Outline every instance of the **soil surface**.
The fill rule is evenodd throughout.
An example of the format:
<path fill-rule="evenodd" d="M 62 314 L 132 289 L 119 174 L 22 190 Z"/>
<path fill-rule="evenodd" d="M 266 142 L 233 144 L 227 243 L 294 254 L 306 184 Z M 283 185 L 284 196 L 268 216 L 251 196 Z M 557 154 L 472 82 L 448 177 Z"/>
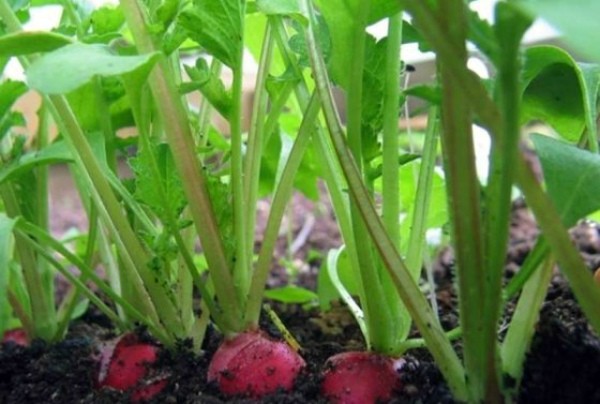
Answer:
<path fill-rule="evenodd" d="M 91 307 L 86 314 L 72 325 L 65 341 L 50 346 L 36 340 L 28 349 L 8 343 L 0 348 L 0 403 L 128 403 L 128 394 L 94 388 L 94 378 L 97 367 L 94 357 L 98 342 L 115 336 L 110 322 Z M 600 339 L 595 335 L 578 307 L 566 282 L 557 270 L 541 312 L 535 335 L 525 365 L 523 381 L 516 401 L 522 403 L 600 403 Z M 292 305 L 274 305 L 281 318 L 302 346 L 302 353 L 308 364 L 307 370 L 299 379 L 294 392 L 277 394 L 261 401 L 265 403 L 315 403 L 326 402 L 319 396 L 319 373 L 326 359 L 334 353 L 364 348 L 361 333 L 346 309 L 340 305 L 325 313 Z M 341 243 L 331 210 L 323 203 L 310 201 L 297 195 L 282 230 L 274 272 L 268 283 L 272 286 L 284 284 L 290 280 L 309 288 L 314 288 L 317 271 L 325 251 Z M 170 374 L 168 387 L 153 401 L 159 403 L 249 403 L 254 401 L 242 398 L 226 399 L 213 386 L 206 383 L 206 372 L 208 361 L 220 342 L 220 335 L 210 328 L 201 355 L 192 354 L 184 342 L 177 352 L 162 351 L 156 370 Z M 447 403 L 454 402 L 440 373 L 425 348 L 408 352 L 402 375 L 404 381 L 402 390 L 397 392 L 393 402 Z M 506 279 L 512 277 L 519 268 L 533 245 L 538 234 L 534 219 L 522 202 L 514 204 L 510 246 L 506 268 Z M 434 265 L 437 300 L 441 322 L 447 330 L 457 326 L 458 317 L 453 279 L 453 253 L 447 249 L 440 253 Z M 594 223 L 580 223 L 571 233 L 591 271 L 600 265 L 600 230 Z M 86 226 L 74 213 L 79 207 L 70 210 L 72 217 L 55 218 L 52 225 L 55 233 L 62 234 L 72 226 L 80 228 Z M 263 328 L 278 337 L 277 330 L 266 321 Z M 260 217 L 268 212 L 268 201 L 258 211 Z M 138 331 L 144 338 L 148 338 L 142 329 Z M 292 266 L 296 271 L 284 270 Z"/>

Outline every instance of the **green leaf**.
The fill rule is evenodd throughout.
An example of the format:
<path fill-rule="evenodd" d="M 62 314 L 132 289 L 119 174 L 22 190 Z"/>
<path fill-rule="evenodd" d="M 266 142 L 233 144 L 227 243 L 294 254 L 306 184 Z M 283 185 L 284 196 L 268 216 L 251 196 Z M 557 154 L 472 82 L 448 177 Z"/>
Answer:
<path fill-rule="evenodd" d="M 287 304 L 304 304 L 316 301 L 318 297 L 316 293 L 304 288 L 296 286 L 286 286 L 279 288 L 269 289 L 264 292 L 264 296 L 269 299 L 281 302 Z"/>
<path fill-rule="evenodd" d="M 600 177 L 600 156 L 590 152 L 543 135 L 533 135 L 532 139 L 541 163 L 548 194 L 557 208 L 565 226 L 569 227 L 573 225 L 580 219 L 600 208 L 600 194 L 594 185 Z"/>
<path fill-rule="evenodd" d="M 342 299 L 342 289 L 347 291 L 351 296 L 359 296 L 359 289 L 357 277 L 353 270 L 348 258 L 345 248 L 340 249 L 333 250 L 328 253 L 328 258 L 319 271 L 317 283 L 317 294 L 319 299 L 319 303 L 322 310 L 329 310 L 332 302 Z M 336 285 L 337 281 L 331 279 L 329 265 L 335 265 L 338 278 L 340 283 Z"/>
<path fill-rule="evenodd" d="M 258 8 L 262 13 L 270 15 L 302 15 L 298 0 L 257 0 L 256 3 Z"/>
<path fill-rule="evenodd" d="M 125 22 L 125 18 L 120 7 L 111 5 L 106 5 L 93 11 L 90 16 L 90 22 L 94 32 L 97 35 L 103 35 L 118 32 Z"/>
<path fill-rule="evenodd" d="M 187 93 L 192 91 L 199 90 L 210 103 L 224 118 L 229 119 L 232 105 L 232 100 L 231 95 L 226 89 L 221 79 L 214 73 L 211 70 L 204 58 L 198 58 L 194 67 L 188 66 L 184 66 L 186 72 L 190 77 L 191 81 L 180 85 L 180 93 Z"/>
<path fill-rule="evenodd" d="M 495 62 L 497 61 L 498 46 L 491 24 L 486 20 L 480 17 L 476 11 L 469 9 L 467 15 L 469 27 L 468 34 L 468 40 L 477 46 L 477 48 L 491 60 Z"/>
<path fill-rule="evenodd" d="M 354 52 L 351 45 L 354 40 L 353 35 L 356 31 L 358 22 L 356 18 L 360 11 L 359 0 L 318 0 L 317 3 L 329 29 L 332 44 L 330 65 L 329 67 L 332 79 L 342 87 L 347 89 L 349 77 L 349 71 L 348 67 L 352 65 L 352 60 Z"/>
<path fill-rule="evenodd" d="M 127 56 L 120 56 L 114 53 L 109 46 L 101 45 L 89 45 L 77 43 L 69 45 L 43 56 L 37 60 L 27 69 L 26 73 L 29 85 L 33 88 L 47 94 L 63 94 L 75 90 L 88 82 L 95 76 L 111 76 L 131 73 L 141 68 L 150 66 L 158 60 L 160 53 L 152 53 L 143 55 Z"/>
<path fill-rule="evenodd" d="M 600 31 L 598 28 L 598 15 L 600 15 L 600 3 L 596 0 L 520 0 L 513 3 L 534 17 L 539 16 L 556 28 L 563 34 L 564 41 L 580 52 L 596 61 L 600 62 L 600 49 L 597 45 L 600 41 Z"/>
<path fill-rule="evenodd" d="M 191 38 L 203 47 L 211 54 L 228 66 L 234 69 L 239 67 L 240 62 L 239 58 L 243 47 L 242 38 L 242 9 L 240 0 L 195 0 L 192 8 L 185 11 L 179 16 L 179 24 L 187 30 Z"/>
<path fill-rule="evenodd" d="M 396 14 L 402 10 L 401 3 L 400 1 L 378 0 L 371 0 L 371 2 L 367 24 L 370 25 L 375 23 L 385 18 L 392 16 Z"/>
<path fill-rule="evenodd" d="M 293 52 L 298 55 L 298 65 L 302 68 L 307 68 L 311 66 L 306 42 L 304 32 L 305 27 L 297 21 L 293 20 L 291 23 L 292 28 L 297 32 L 290 36 L 288 43 Z M 315 27 L 317 39 L 323 57 L 326 61 L 330 60 L 332 45 L 328 27 L 323 17 L 319 15 L 316 19 L 317 23 Z"/>
<path fill-rule="evenodd" d="M 600 79 L 600 69 L 599 65 L 584 64 L 575 62 L 571 56 L 561 49 L 553 46 L 537 46 L 528 49 L 525 54 L 525 61 L 522 80 L 524 87 L 522 121 L 542 120 L 550 125 L 564 138 L 572 142 L 579 140 L 585 126 L 594 133 L 596 132 L 595 115 Z"/>
<path fill-rule="evenodd" d="M 8 329 L 11 316 L 11 307 L 7 298 L 8 294 L 7 292 L 9 284 L 9 272 L 10 264 L 13 259 L 14 245 L 13 228 L 16 220 L 10 218 L 3 213 L 0 213 L 0 336 Z"/>
<path fill-rule="evenodd" d="M 35 168 L 40 166 L 53 164 L 61 162 L 70 162 L 72 159 L 72 155 L 67 145 L 62 141 L 58 141 L 39 151 L 35 151 L 26 153 L 21 156 L 16 160 L 4 165 L 0 166 L 0 184 L 15 178 Z"/>
<path fill-rule="evenodd" d="M 410 87 L 404 91 L 404 94 L 420 98 L 434 105 L 440 105 L 442 98 L 441 89 L 439 86 L 432 84 L 419 84 L 414 86 Z"/>
<path fill-rule="evenodd" d="M 10 34 L 0 37 L 0 57 L 6 57 L 26 55 L 33 53 L 52 51 L 72 43 L 72 39 L 66 36 L 60 34 L 49 32 L 41 32 L 24 31 L 16 33 Z"/>
<path fill-rule="evenodd" d="M 135 175 L 135 189 L 134 196 L 138 201 L 147 206 L 165 223 L 168 223 L 168 217 L 178 218 L 186 204 L 187 204 L 180 178 L 177 173 L 173 156 L 167 144 L 162 143 L 157 145 L 150 150 L 146 148 L 141 148 L 135 158 L 130 159 L 129 163 Z M 154 169 L 154 162 L 159 170 L 157 174 Z M 167 200 L 163 201 L 161 194 L 166 196 Z M 156 191 L 159 186 L 161 191 Z"/>
<path fill-rule="evenodd" d="M 414 195 L 416 194 L 418 181 L 418 171 L 421 166 L 421 160 L 414 160 L 400 167 L 399 177 L 401 201 L 401 205 L 404 211 L 407 215 L 402 221 L 401 228 L 402 251 L 406 251 L 408 244 L 414 210 Z M 430 205 L 426 222 L 426 228 L 431 229 L 440 228 L 446 224 L 448 220 L 447 199 L 445 184 L 443 176 L 439 172 L 434 172 L 432 182 Z"/>
<path fill-rule="evenodd" d="M 175 19 L 179 11 L 180 4 L 183 3 L 178 0 L 164 0 L 161 4 L 156 11 L 156 15 L 157 19 L 162 25 L 162 30 L 166 30 L 171 24 Z"/>
<path fill-rule="evenodd" d="M 0 84 L 0 119 L 4 118 L 5 114 L 7 114 L 12 106 L 20 96 L 24 94 L 27 90 L 25 83 L 19 81 L 7 80 Z"/>

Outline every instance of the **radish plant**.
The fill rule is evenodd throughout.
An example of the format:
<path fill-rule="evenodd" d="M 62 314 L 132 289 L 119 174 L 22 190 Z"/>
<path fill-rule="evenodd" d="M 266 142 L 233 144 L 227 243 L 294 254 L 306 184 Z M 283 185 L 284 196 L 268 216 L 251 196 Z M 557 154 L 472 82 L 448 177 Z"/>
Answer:
<path fill-rule="evenodd" d="M 394 194 L 387 188 L 382 191 L 382 217 L 377 211 L 369 176 L 369 150 L 365 140 L 373 124 L 361 98 L 367 98 L 374 90 L 368 78 L 365 48 L 369 7 L 393 7 L 389 2 L 346 2 L 344 7 L 332 3 L 322 4 L 320 10 L 333 28 L 332 40 L 342 62 L 335 64 L 335 52 L 327 65 L 316 41 L 317 22 L 312 4 L 302 0 L 302 11 L 309 21 L 307 32 L 312 67 L 330 135 L 350 190 L 350 215 L 356 223 L 346 241 L 353 236 L 367 252 L 359 253 L 361 257 L 375 256 L 364 244 L 364 234 L 369 234 L 406 308 L 416 325 L 458 400 L 498 402 L 519 382 L 526 346 L 532 335 L 537 312 L 543 299 L 552 265 L 548 253 L 548 245 L 564 271 L 593 326 L 598 328 L 597 305 L 600 292 L 569 241 L 564 227 L 599 207 L 586 197 L 575 202 L 578 193 L 557 192 L 567 181 L 558 184 L 559 145 L 551 147 L 535 137 L 544 168 L 552 171 L 555 191 L 544 193 L 519 154 L 520 126 L 531 119 L 542 119 L 565 135 L 597 151 L 596 111 L 598 66 L 579 64 L 557 48 L 532 48 L 522 57 L 521 40 L 538 8 L 555 18 L 560 5 L 539 7 L 536 2 L 500 2 L 496 7 L 494 25 L 484 22 L 462 2 L 402 2 L 421 41 L 436 52 L 439 78 L 433 96 L 427 97 L 439 111 L 443 162 L 449 206 L 451 237 L 456 257 L 461 328 L 445 335 L 416 288 L 415 279 L 421 268 L 411 267 L 413 250 L 398 252 L 398 234 L 386 213 L 386 197 Z M 512 188 L 513 183 L 521 189 L 537 218 L 544 233 L 518 281 L 511 283 L 507 291 L 512 294 L 529 278 L 520 299 L 516 316 L 502 345 L 498 340 L 498 322 L 505 295 L 502 289 L 502 273 L 506 252 Z M 408 331 L 389 333 L 399 339 L 392 351 L 378 340 L 391 323 L 373 320 L 383 315 L 380 292 L 368 287 L 369 278 L 382 279 L 375 268 L 365 265 L 361 264 L 356 272 L 362 281 L 361 310 L 353 301 L 349 302 L 363 328 L 369 348 L 381 355 L 398 354 L 418 341 L 405 339 Z M 350 372 L 345 388 L 332 387 L 329 376 L 342 377 L 328 368 L 323 391 L 339 403 L 390 397 L 385 390 L 366 393 L 357 383 L 360 378 Z M 472 133 L 474 123 L 482 125 L 493 137 L 487 184 L 483 187 L 476 175 Z M 486 84 L 467 68 L 467 41 L 473 43 L 498 73 L 490 86 Z M 331 95 L 331 80 L 346 89 L 349 117 L 345 128 L 340 124 Z M 449 343 L 449 337 L 462 334 L 464 358 L 461 364 Z M 398 22 L 390 18 L 386 46 L 389 51 L 399 40 L 389 35 L 399 35 Z M 553 107 L 553 102 L 581 112 L 578 116 Z M 559 90 L 556 79 L 558 73 L 571 81 Z M 356 358 L 350 358 L 338 373 L 358 364 Z M 383 175 L 385 170 L 386 137 L 383 129 Z M 375 380 L 364 377 L 365 384 L 377 390 Z M 353 45 L 343 48 L 335 45 L 336 36 L 342 42 Z M 401 316 L 393 317 L 395 327 L 401 324 Z M 369 313 L 371 303 L 380 311 Z M 395 66 L 392 75 L 399 73 Z"/>
<path fill-rule="evenodd" d="M 70 163 L 90 224 L 86 255 L 74 252 L 48 234 L 47 228 L 17 212 L 7 211 L 16 238 L 40 255 L 42 261 L 63 273 L 123 330 L 141 322 L 166 347 L 174 347 L 176 340 L 191 337 L 199 348 L 210 316 L 226 340 L 217 352 L 209 376 L 227 394 L 263 395 L 280 388 L 289 389 L 304 363 L 294 348 L 270 338 L 258 329 L 262 298 L 281 218 L 295 184 L 295 175 L 305 156 L 318 111 L 316 96 L 305 107 L 305 117 L 292 135 L 280 130 L 278 122 L 295 79 L 271 77 L 274 39 L 263 17 L 246 30 L 245 19 L 257 20 L 244 1 L 147 4 L 134 0 L 90 12 L 71 2 L 64 3 L 61 32 L 23 32 L 18 12 L 27 5 L 2 2 L 0 10 L 7 34 L 2 37 L 3 56 L 17 56 L 26 73 L 28 86 L 42 94 L 44 106 L 58 127 L 60 136 L 38 153 L 28 152 L 14 156 L 14 167 L 5 166 L 5 182 L 22 178 L 23 171 L 59 161 Z M 260 40 L 256 89 L 248 134 L 242 132 L 243 58 L 246 41 Z M 254 268 L 254 213 L 259 194 L 275 194 L 258 262 Z M 138 151 L 129 162 L 134 179 L 123 179 L 116 168 L 119 155 L 133 145 Z M 198 110 L 191 110 L 184 94 L 200 91 L 204 99 Z M 209 118 L 214 110 L 229 124 L 225 133 L 218 132 Z M 84 283 L 91 280 L 116 306 L 108 307 Z M 137 135 L 133 141 L 117 138 L 116 130 L 134 125 Z M 200 314 L 193 309 L 193 285 L 201 293 L 203 305 Z M 276 173 L 261 175 L 261 165 L 263 161 L 278 162 Z M 127 389 L 133 383 L 113 383 L 110 373 L 98 384 Z M 98 259 L 107 273 L 107 280 L 100 279 L 92 270 Z M 233 80 L 228 90 L 218 72 L 228 70 Z M 75 265 L 81 272 L 79 278 L 70 274 L 66 265 Z M 150 348 L 132 344 L 132 352 L 152 352 Z M 304 185 L 317 178 L 304 168 Z M 187 51 L 192 63 L 183 66 L 180 58 Z M 198 239 L 203 255 L 196 257 L 195 246 Z M 294 143 L 285 155 L 281 143 Z M 255 384 L 245 383 L 250 374 L 257 379 Z M 267 108 L 271 96 L 277 107 Z M 63 262 L 54 258 L 54 251 L 62 256 Z M 265 354 L 253 355 L 255 349 Z M 110 363 L 106 371 L 116 368 Z"/>
<path fill-rule="evenodd" d="M 600 331 L 600 292 L 571 244 L 565 229 L 600 207 L 600 202 L 585 185 L 598 169 L 596 117 L 600 67 L 578 62 L 558 47 L 522 47 L 522 38 L 538 14 L 555 24 L 578 49 L 598 61 L 597 49 L 587 48 L 579 29 L 560 15 L 566 2 L 507 1 L 496 4 L 494 22 L 483 21 L 464 1 L 371 0 L 225 0 L 159 1 L 121 0 L 118 5 L 94 9 L 68 0 L 58 2 L 62 12 L 59 26 L 51 32 L 24 32 L 22 26 L 35 2 L 0 0 L 0 58 L 16 57 L 25 70 L 26 82 L 1 82 L 0 251 L 0 332 L 22 325 L 30 338 L 61 339 L 71 318 L 89 301 L 99 307 L 123 333 L 141 323 L 163 346 L 174 348 L 178 339 L 191 338 L 199 351 L 209 321 L 225 336 L 209 367 L 208 378 L 226 394 L 260 398 L 279 389 L 290 390 L 305 364 L 295 347 L 266 335 L 258 326 L 281 219 L 294 188 L 317 198 L 317 177 L 324 181 L 345 245 L 329 253 L 321 281 L 348 305 L 365 337 L 367 352 L 346 352 L 329 359 L 323 371 L 322 393 L 329 400 L 342 403 L 387 401 L 401 388 L 402 356 L 411 347 L 428 347 L 457 401 L 498 402 L 510 396 L 521 378 L 523 362 L 555 260 L 560 264 L 593 328 Z M 427 229 L 448 220 L 455 257 L 461 327 L 445 331 L 420 287 Z M 98 386 L 129 390 L 134 400 L 150 399 L 166 386 L 168 375 L 147 378 L 147 367 L 157 359 L 158 347 L 126 335 L 102 352 Z M 48 229 L 48 166 L 68 163 L 90 225 L 74 246 L 56 238 Z M 519 187 L 544 232 L 517 277 L 502 286 L 513 186 Z M 402 90 L 401 44 L 410 42 L 434 52 L 438 69 L 434 84 Z M 408 95 L 422 97 L 427 104 L 428 126 L 418 155 L 401 147 L 398 118 Z M 532 135 L 547 181 L 543 190 L 519 152 L 523 124 L 543 120 L 567 143 Z M 9 107 L 27 90 L 36 90 L 42 97 L 39 132 L 27 148 L 14 129 L 21 120 Z M 475 124 L 487 130 L 492 140 L 486 184 L 477 177 L 472 131 Z M 244 71 L 249 54 L 258 62 L 251 111 L 244 120 Z M 491 80 L 482 80 L 467 68 L 470 43 L 496 72 Z M 256 207 L 260 196 L 271 196 L 271 207 L 260 245 L 255 252 Z M 498 341 L 500 314 L 506 301 L 521 293 L 504 341 Z M 58 271 L 75 286 L 59 306 L 54 300 L 53 280 Z M 313 299 L 315 294 L 290 289 L 268 294 L 284 301 Z M 384 19 L 389 23 L 386 37 L 376 40 L 366 28 Z M 344 95 L 347 119 L 343 123 L 331 91 L 335 85 Z M 590 21 L 594 4 L 571 11 L 581 21 Z M 455 352 L 451 340 L 462 338 L 462 358 Z M 120 137 L 116 132 L 133 127 L 134 137 Z M 124 176 L 118 165 L 126 159 L 131 176 Z M 59 129 L 57 138 L 47 132 L 51 122 Z M 422 338 L 408 338 L 413 323 Z M 194 308 L 194 293 L 201 295 L 201 309 Z M 217 115 L 226 125 L 218 126 L 210 118 Z M 104 268 L 105 279 L 95 274 L 97 266 Z M 583 179 L 573 183 L 573 170 Z"/>

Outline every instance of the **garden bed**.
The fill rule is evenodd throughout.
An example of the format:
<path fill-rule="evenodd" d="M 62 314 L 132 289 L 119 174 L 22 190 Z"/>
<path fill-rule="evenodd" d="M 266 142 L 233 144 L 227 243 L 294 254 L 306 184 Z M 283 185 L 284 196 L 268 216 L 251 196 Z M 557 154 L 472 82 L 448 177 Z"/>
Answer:
<path fill-rule="evenodd" d="M 596 387 L 600 374 L 600 339 L 593 333 L 562 276 L 556 272 L 542 310 L 531 349 L 526 362 L 523 382 L 517 401 L 524 403 L 567 403 L 600 402 L 600 390 Z M 51 347 L 37 341 L 28 348 L 5 345 L 0 352 L 0 403 L 106 403 L 129 402 L 127 395 L 109 390 L 96 391 L 93 384 L 96 367 L 93 357 L 96 343 L 115 336 L 108 320 L 93 308 L 73 324 L 66 339 Z M 305 310 L 300 307 L 278 305 L 277 310 L 286 325 L 301 344 L 308 368 L 298 381 L 294 392 L 278 394 L 261 401 L 269 403 L 312 403 L 325 402 L 319 395 L 319 371 L 327 357 L 335 353 L 364 347 L 362 336 L 351 315 L 341 306 L 322 314 L 315 310 Z M 225 399 L 215 387 L 206 383 L 206 371 L 209 359 L 218 346 L 221 337 L 211 328 L 205 341 L 204 354 L 199 357 L 192 355 L 183 343 L 180 350 L 174 353 L 162 352 L 157 370 L 170 374 L 168 387 L 154 401 L 164 403 L 196 403 L 251 402 L 247 399 Z M 406 357 L 403 388 L 393 399 L 398 402 L 453 402 L 441 375 L 425 349 L 411 350 Z M 521 264 L 532 246 L 538 232 L 530 213 L 521 202 L 514 205 L 506 278 L 511 277 Z M 314 287 L 317 262 L 306 263 L 307 251 L 318 249 L 323 251 L 339 240 L 333 218 L 325 208 L 298 255 L 304 269 L 299 279 L 309 287 Z M 452 253 L 446 250 L 440 254 L 435 265 L 435 274 L 438 288 L 437 295 L 442 324 L 447 330 L 457 325 L 456 299 L 452 279 Z M 581 223 L 571 233 L 591 270 L 600 264 L 600 230 L 593 223 Z M 314 207 L 311 202 L 296 196 L 292 221 L 297 224 L 291 229 L 294 235 L 302 230 L 303 216 Z M 273 285 L 284 283 L 286 272 L 281 267 L 269 281 Z M 264 329 L 277 335 L 275 327 L 265 322 Z M 142 329 L 138 331 L 143 338 L 149 338 Z M 280 255 L 286 250 L 283 240 Z M 510 315 L 511 305 L 505 312 Z"/>

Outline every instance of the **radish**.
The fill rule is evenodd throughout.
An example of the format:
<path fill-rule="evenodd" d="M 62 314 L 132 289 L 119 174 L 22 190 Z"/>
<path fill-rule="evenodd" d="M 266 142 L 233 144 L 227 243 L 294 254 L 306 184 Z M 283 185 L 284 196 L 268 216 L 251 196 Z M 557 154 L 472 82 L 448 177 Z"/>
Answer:
<path fill-rule="evenodd" d="M 104 345 L 100 353 L 100 367 L 96 384 L 98 388 L 107 387 L 122 391 L 129 391 L 133 402 L 149 400 L 162 391 L 166 386 L 168 381 L 165 375 L 149 378 L 149 366 L 156 362 L 158 351 L 158 347 L 149 343 L 141 342 L 135 334 L 127 334 Z"/>
<path fill-rule="evenodd" d="M 20 346 L 24 346 L 24 347 L 29 345 L 29 340 L 27 335 L 24 329 L 20 328 L 15 328 L 17 329 L 8 330 L 4 332 L 1 342 L 4 343 L 13 343 Z"/>
<path fill-rule="evenodd" d="M 241 395 L 253 398 L 260 398 L 273 393 L 280 389 L 287 391 L 292 390 L 296 378 L 306 364 L 297 352 L 284 342 L 271 339 L 262 332 L 245 332 L 223 342 L 215 353 L 209 365 L 208 372 L 208 382 L 215 382 L 222 393 L 228 396 Z"/>
<path fill-rule="evenodd" d="M 403 359 L 395 359 L 370 352 L 347 352 L 331 356 L 327 361 L 320 392 L 333 403 L 342 404 L 369 404 L 379 402 L 386 402 L 390 400 L 394 392 L 400 389 L 401 383 L 399 371 L 404 363 Z"/>

